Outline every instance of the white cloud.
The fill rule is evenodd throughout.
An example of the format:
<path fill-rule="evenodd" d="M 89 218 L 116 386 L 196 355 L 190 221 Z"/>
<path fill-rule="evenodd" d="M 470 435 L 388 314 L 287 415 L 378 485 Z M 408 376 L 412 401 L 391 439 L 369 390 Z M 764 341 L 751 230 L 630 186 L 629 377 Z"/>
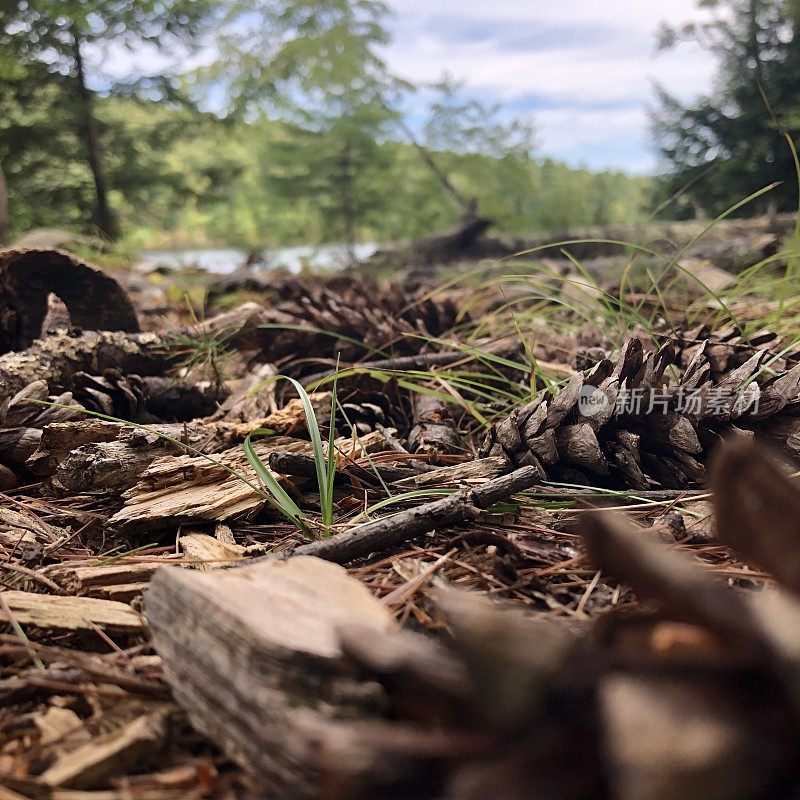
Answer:
<path fill-rule="evenodd" d="M 462 18 L 482 21 L 491 20 L 527 21 L 533 23 L 544 23 L 575 24 L 610 23 L 631 26 L 640 31 L 643 26 L 655 27 L 663 20 L 670 22 L 681 22 L 692 16 L 696 16 L 696 0 L 672 0 L 667 4 L 658 4 L 642 0 L 562 0 L 558 4 L 545 0 L 496 0 L 490 3 L 480 0 L 460 0 L 455 4 L 450 0 L 391 0 L 391 6 L 399 16 L 412 16 L 424 17 L 434 14 L 455 13 Z"/>
<path fill-rule="evenodd" d="M 416 82 L 434 81 L 445 71 L 465 80 L 471 88 L 492 94 L 504 102 L 531 103 L 544 151 L 574 162 L 585 161 L 595 166 L 625 167 L 639 171 L 653 167 L 654 160 L 648 152 L 646 106 L 652 99 L 653 80 L 685 100 L 709 88 L 715 64 L 712 55 L 688 43 L 669 53 L 656 53 L 656 32 L 661 22 L 676 24 L 697 17 L 695 0 L 671 0 L 667 5 L 644 0 L 495 0 L 489 4 L 483 0 L 393 0 L 397 36 L 387 55 L 394 70 Z M 463 27 L 467 35 L 460 38 L 457 30 Z"/>
<path fill-rule="evenodd" d="M 627 110 L 612 110 L 552 109 L 539 111 L 535 116 L 542 153 L 574 163 L 585 163 L 595 167 L 624 168 L 633 173 L 646 173 L 653 168 L 653 159 L 649 151 L 648 126 L 647 115 L 644 107 Z"/>

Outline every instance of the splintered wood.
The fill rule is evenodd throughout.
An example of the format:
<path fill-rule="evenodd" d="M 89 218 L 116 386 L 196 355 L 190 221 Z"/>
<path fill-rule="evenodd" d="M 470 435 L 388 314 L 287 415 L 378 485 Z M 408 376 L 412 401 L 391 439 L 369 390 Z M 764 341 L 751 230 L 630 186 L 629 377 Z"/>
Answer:
<path fill-rule="evenodd" d="M 183 520 L 210 520 L 221 521 L 244 515 L 254 514 L 264 508 L 267 502 L 254 488 L 258 483 L 258 479 L 240 446 L 218 454 L 213 461 L 201 456 L 167 456 L 158 459 L 143 471 L 137 484 L 124 495 L 126 500 L 124 507 L 110 519 L 110 524 L 120 530 L 146 530 Z M 254 444 L 254 450 L 264 463 L 268 462 L 269 454 L 277 450 L 302 453 L 312 452 L 310 443 L 300 440 L 281 437 L 272 437 Z M 337 450 L 343 458 L 357 458 L 381 438 L 377 432 L 357 441 L 342 439 L 336 441 Z M 240 475 L 250 481 L 249 485 Z"/>
<path fill-rule="evenodd" d="M 135 633 L 144 631 L 144 619 L 128 605 L 124 603 L 98 599 L 63 596 L 59 597 L 18 591 L 4 591 L 0 604 L 0 620 L 58 630 L 81 630 L 92 631 L 99 628 L 114 632 Z"/>

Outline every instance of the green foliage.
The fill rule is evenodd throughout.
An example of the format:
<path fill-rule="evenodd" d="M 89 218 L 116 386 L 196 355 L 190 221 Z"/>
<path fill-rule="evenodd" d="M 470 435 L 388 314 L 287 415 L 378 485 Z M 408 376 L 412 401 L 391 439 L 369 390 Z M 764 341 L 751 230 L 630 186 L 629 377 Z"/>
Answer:
<path fill-rule="evenodd" d="M 378 0 L 250 0 L 234 3 L 228 18 L 229 34 L 221 39 L 221 60 L 211 72 L 212 79 L 225 78 L 234 109 L 240 112 L 269 110 L 298 125 L 289 136 L 275 138 L 267 175 L 279 194 L 290 200 L 317 200 L 324 236 L 354 245 L 358 228 L 368 216 L 380 213 L 384 197 L 374 189 L 373 175 L 389 166 L 377 141 L 386 135 L 395 116 L 389 98 L 399 85 L 389 73 L 377 49 L 390 41 L 385 25 L 387 6 Z"/>
<path fill-rule="evenodd" d="M 36 197 L 45 187 L 61 187 L 63 196 L 54 198 L 68 207 L 82 227 L 93 221 L 104 234 L 112 236 L 117 232 L 117 220 L 111 208 L 104 153 L 116 143 L 104 140 L 102 126 L 95 113 L 96 92 L 93 88 L 94 76 L 88 74 L 87 51 L 106 55 L 111 47 L 173 47 L 193 40 L 216 7 L 214 0 L 117 0 L 101 3 L 85 0 L 38 0 L 34 3 L 21 1 L 0 4 L 0 97 L 15 116 L 10 124 L 0 126 L 0 163 L 9 175 L 10 193 Z M 142 76 L 134 83 L 120 84 L 104 80 L 106 94 L 168 98 L 176 88 L 164 75 Z M 134 158 L 138 174 L 147 175 L 146 165 Z M 130 187 L 123 181 L 117 188 L 123 192 Z"/>
<path fill-rule="evenodd" d="M 716 214 L 726 208 L 732 198 L 751 194 L 775 180 L 783 184 L 745 213 L 750 214 L 770 208 L 793 211 L 798 205 L 793 156 L 785 135 L 796 141 L 800 128 L 800 101 L 796 92 L 800 77 L 800 14 L 796 0 L 703 0 L 697 4 L 710 15 L 706 21 L 687 24 L 679 29 L 663 28 L 660 46 L 670 48 L 687 38 L 701 43 L 718 57 L 719 69 L 715 92 L 686 107 L 662 89 L 658 90 L 659 109 L 654 113 L 653 122 L 660 150 L 671 170 L 661 184 L 664 198 L 679 192 L 678 204 L 687 215 L 693 212 Z"/>
<path fill-rule="evenodd" d="M 223 121 L 208 116 L 191 122 L 189 111 L 140 105 L 128 111 L 129 101 L 114 100 L 99 105 L 98 112 L 108 125 L 135 125 L 140 159 L 158 159 L 162 166 L 152 168 L 166 179 L 139 187 L 131 197 L 115 196 L 126 231 L 141 246 L 235 245 L 244 249 L 345 241 L 330 172 L 318 181 L 308 165 L 329 158 L 335 163 L 334 152 L 312 146 L 321 137 L 294 124 L 260 116 L 251 121 Z M 438 151 L 432 154 L 464 195 L 477 197 L 482 211 L 497 221 L 499 230 L 518 235 L 596 225 L 627 225 L 639 218 L 648 201 L 651 179 L 614 172 L 596 173 L 549 159 L 505 163 L 490 154 Z M 374 144 L 378 151 L 356 176 L 359 197 L 363 200 L 355 231 L 356 240 L 380 242 L 432 234 L 452 224 L 459 212 L 412 145 L 388 138 Z M 165 148 L 153 144 L 165 128 L 179 133 Z M 109 175 L 115 176 L 116 158 L 109 157 Z"/>
<path fill-rule="evenodd" d="M 253 435 L 268 435 L 273 432 L 265 429 L 259 429 L 247 436 L 243 445 L 244 453 L 264 487 L 269 494 L 273 506 L 283 514 L 286 518 L 305 533 L 308 529 L 303 512 L 282 486 L 271 471 L 263 462 L 253 448 L 252 439 Z"/>
<path fill-rule="evenodd" d="M 223 244 L 252 248 L 333 242 L 383 241 L 428 235 L 452 224 L 460 211 L 400 126 L 399 95 L 410 88 L 390 75 L 380 53 L 389 39 L 387 7 L 377 0 L 165 0 L 119 0 L 102 4 L 88 0 L 0 4 L 0 169 L 7 177 L 12 234 L 34 227 L 122 230 L 126 248 Z M 449 77 L 433 90 L 427 121 L 418 132 L 431 157 L 463 197 L 477 197 L 480 212 L 494 220 L 501 231 L 526 235 L 549 229 L 631 222 L 645 204 L 650 182 L 618 173 L 593 173 L 534 156 L 532 128 L 471 97 Z M 123 84 L 92 73 L 91 65 L 121 46 L 187 50 L 213 23 L 221 59 L 211 67 L 195 75 L 143 74 Z M 199 112 L 189 96 L 200 105 L 212 95 L 228 105 L 226 118 Z"/>

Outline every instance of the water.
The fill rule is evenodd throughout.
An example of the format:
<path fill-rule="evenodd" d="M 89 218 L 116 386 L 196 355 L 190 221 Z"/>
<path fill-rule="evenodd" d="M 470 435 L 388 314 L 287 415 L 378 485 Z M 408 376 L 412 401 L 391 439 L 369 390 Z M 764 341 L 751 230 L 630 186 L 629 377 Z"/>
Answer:
<path fill-rule="evenodd" d="M 234 248 L 199 248 L 197 249 L 147 250 L 140 252 L 140 261 L 155 266 L 161 266 L 177 269 L 185 267 L 197 267 L 216 273 L 229 273 L 244 265 L 248 255 L 247 251 Z M 304 267 L 319 269 L 334 269 L 344 267 L 348 261 L 347 249 L 342 245 L 328 245 L 316 246 L 304 245 L 264 251 L 264 262 L 267 268 L 284 268 L 296 273 Z M 369 243 L 356 245 L 354 249 L 355 255 L 358 260 L 367 258 L 377 250 L 377 245 Z"/>

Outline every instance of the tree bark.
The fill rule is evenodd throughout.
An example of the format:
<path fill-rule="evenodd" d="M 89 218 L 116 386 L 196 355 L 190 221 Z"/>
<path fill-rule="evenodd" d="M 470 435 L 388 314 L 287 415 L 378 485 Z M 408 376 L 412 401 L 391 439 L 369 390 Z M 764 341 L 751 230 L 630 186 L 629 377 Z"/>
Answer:
<path fill-rule="evenodd" d="M 82 132 L 87 150 L 88 163 L 93 177 L 96 201 L 96 223 L 101 233 L 110 239 L 115 239 L 118 233 L 116 221 L 108 200 L 107 185 L 103 168 L 102 151 L 97 123 L 94 116 L 93 95 L 86 83 L 84 62 L 81 50 L 81 35 L 74 25 L 72 29 L 73 43 L 73 53 L 77 84 L 77 92 L 82 114 Z"/>
<path fill-rule="evenodd" d="M 0 245 L 4 245 L 8 242 L 10 225 L 8 197 L 8 189 L 4 170 L 0 162 Z"/>
<path fill-rule="evenodd" d="M 37 340 L 28 349 L 18 352 L 10 352 L 0 356 L 0 400 L 13 395 L 34 381 L 43 380 L 47 382 L 50 391 L 71 389 L 74 375 L 79 371 L 101 374 L 104 369 L 115 368 L 125 373 L 146 376 L 162 374 L 168 365 L 169 342 L 152 333 L 131 334 L 115 331 L 84 331 L 78 337 L 62 332 Z"/>

